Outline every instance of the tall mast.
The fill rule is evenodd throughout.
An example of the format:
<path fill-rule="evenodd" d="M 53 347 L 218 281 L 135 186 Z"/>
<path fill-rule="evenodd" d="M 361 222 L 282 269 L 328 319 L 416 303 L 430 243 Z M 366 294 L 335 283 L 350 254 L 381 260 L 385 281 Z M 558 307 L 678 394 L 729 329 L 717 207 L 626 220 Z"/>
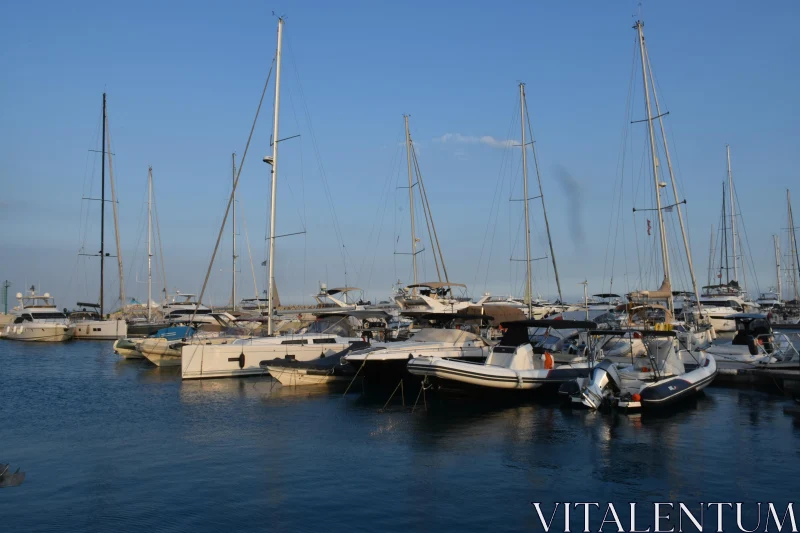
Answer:
<path fill-rule="evenodd" d="M 100 285 L 99 312 L 101 318 L 104 314 L 104 259 L 105 255 L 104 244 L 104 222 L 105 200 L 105 148 L 106 126 L 106 93 L 103 93 L 102 110 L 102 130 L 101 153 L 101 223 L 100 262 Z"/>
<path fill-rule="evenodd" d="M 119 300 L 124 311 L 126 303 L 124 272 L 120 238 L 118 218 L 118 204 L 116 196 L 111 147 L 110 142 L 110 130 L 106 124 L 106 151 L 108 159 L 109 182 L 111 189 L 111 198 L 117 258 L 119 285 Z M 106 122 L 108 122 L 108 118 L 106 114 Z"/>
<path fill-rule="evenodd" d="M 730 150 L 729 145 L 726 144 L 727 165 L 728 185 L 728 190 L 730 201 L 731 232 L 732 242 L 733 268 L 733 276 L 734 280 L 739 281 L 737 261 L 737 238 L 735 216 L 735 206 L 733 188 L 731 167 L 730 158 Z"/>
<path fill-rule="evenodd" d="M 665 281 L 669 282 L 670 276 L 669 261 L 667 243 L 661 203 L 660 192 L 661 186 L 658 177 L 658 165 L 650 97 L 649 82 L 647 73 L 645 43 L 643 32 L 643 21 L 637 21 L 634 27 L 638 32 L 643 81 L 651 152 L 652 165 L 655 189 L 656 205 L 658 216 L 661 247 L 662 262 Z M 671 293 L 668 297 L 668 308 L 672 313 L 674 310 L 674 305 Z"/>
<path fill-rule="evenodd" d="M 527 154 L 525 132 L 525 102 L 524 83 L 519 83 L 520 98 L 521 120 L 521 139 L 522 157 L 523 179 L 523 197 L 525 224 L 526 264 L 526 295 L 525 295 L 528 311 L 528 318 L 532 317 L 532 297 L 531 264 L 530 241 L 530 226 L 529 217 L 528 192 Z"/>
<path fill-rule="evenodd" d="M 273 154 L 271 160 L 272 169 L 270 225 L 269 259 L 268 276 L 268 335 L 273 335 L 273 323 L 272 319 L 273 309 L 275 250 L 276 199 L 278 172 L 279 121 L 280 97 L 281 63 L 283 18 L 278 18 L 276 65 L 273 135 Z"/>
<path fill-rule="evenodd" d="M 780 265 L 780 253 L 779 240 L 777 235 L 773 235 L 774 246 L 775 250 L 776 272 L 776 276 L 777 286 L 776 286 L 778 298 L 779 303 L 782 299 L 782 285 Z"/>
<path fill-rule="evenodd" d="M 722 207 L 722 236 L 723 244 L 720 250 L 721 256 L 721 262 L 720 267 L 722 270 L 722 255 L 724 251 L 724 258 L 726 278 L 726 283 L 730 283 L 730 272 L 728 248 L 727 237 L 727 232 L 726 221 L 727 217 L 726 208 L 726 197 L 725 182 L 723 182 Z M 720 285 L 721 283 L 721 276 L 720 278 Z"/>
<path fill-rule="evenodd" d="M 407 156 L 408 178 L 411 229 L 412 251 L 413 281 L 413 285 L 418 284 L 417 275 L 417 240 L 415 232 L 415 219 L 414 210 L 413 187 L 412 156 L 412 151 L 411 140 L 408 121 L 408 115 L 404 115 Z M 416 294 L 417 289 L 415 286 L 412 290 L 412 294 Z"/>
<path fill-rule="evenodd" d="M 798 253 L 796 237 L 790 193 L 789 189 L 787 189 L 787 196 L 789 231 L 789 240 L 791 263 L 792 280 L 794 293 L 793 298 L 796 304 L 798 301 L 798 266 L 800 263 L 800 258 L 798 258 Z"/>
<path fill-rule="evenodd" d="M 711 228 L 709 251 L 709 255 L 708 278 L 707 285 L 712 285 L 713 266 L 714 254 L 714 226 L 712 223 Z"/>
<path fill-rule="evenodd" d="M 700 295 L 693 266 L 693 261 L 682 214 L 681 203 L 678 197 L 678 193 L 669 151 L 667 137 L 665 133 L 663 120 L 657 95 L 656 86 L 648 52 L 647 59 L 647 63 L 659 124 L 670 176 L 674 198 L 677 210 L 681 232 L 688 264 L 692 283 L 693 290 L 699 306 L 701 306 L 700 301 Z"/>
<path fill-rule="evenodd" d="M 540 195 L 539 195 L 542 204 L 543 214 L 554 271 L 555 280 L 557 287 L 559 302 L 563 303 L 563 298 L 554 250 L 553 243 L 550 230 L 549 221 L 546 210 L 546 205 L 544 199 L 541 176 L 539 169 L 538 160 L 536 153 L 536 148 L 535 141 L 533 137 L 533 133 L 530 127 L 530 122 L 528 113 L 526 113 L 526 120 L 531 138 L 531 143 Z"/>
<path fill-rule="evenodd" d="M 235 193 L 234 191 L 234 199 L 232 205 L 232 264 L 233 268 L 232 273 L 232 292 L 231 299 L 233 311 L 236 311 L 236 262 L 237 258 L 236 251 L 236 202 Z M 232 181 L 235 191 L 236 171 L 236 154 L 232 153 Z"/>
<path fill-rule="evenodd" d="M 151 267 L 152 249 L 151 245 L 152 231 L 152 166 L 150 166 L 148 170 L 148 220 L 147 239 L 148 271 L 148 288 L 147 311 L 147 319 L 149 323 L 151 320 L 152 292 L 152 271 Z"/>

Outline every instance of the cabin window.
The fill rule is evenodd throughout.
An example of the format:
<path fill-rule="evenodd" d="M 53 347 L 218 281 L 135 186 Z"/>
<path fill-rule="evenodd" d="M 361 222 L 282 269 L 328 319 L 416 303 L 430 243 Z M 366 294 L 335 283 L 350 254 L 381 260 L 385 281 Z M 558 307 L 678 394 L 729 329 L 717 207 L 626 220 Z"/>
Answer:
<path fill-rule="evenodd" d="M 57 312 L 49 312 L 51 313 L 44 312 L 34 313 L 33 318 L 40 319 L 64 319 L 67 317 L 63 313 Z M 26 317 L 30 317 L 30 315 L 25 315 Z M 32 318 L 28 318 L 28 320 L 32 320 Z"/>
<path fill-rule="evenodd" d="M 323 338 L 321 339 L 313 339 L 313 343 L 316 344 L 332 344 L 336 342 L 335 338 Z"/>
<path fill-rule="evenodd" d="M 281 342 L 281 344 L 286 345 L 303 345 L 308 344 L 308 340 L 286 340 Z"/>

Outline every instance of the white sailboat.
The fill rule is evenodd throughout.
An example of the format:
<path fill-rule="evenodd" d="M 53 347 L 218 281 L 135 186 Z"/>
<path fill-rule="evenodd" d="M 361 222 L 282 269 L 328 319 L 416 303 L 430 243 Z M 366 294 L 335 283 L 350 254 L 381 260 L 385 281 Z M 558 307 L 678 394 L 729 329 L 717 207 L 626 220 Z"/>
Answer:
<path fill-rule="evenodd" d="M 107 133 L 106 93 L 103 93 L 102 114 L 101 167 L 101 182 L 100 253 L 100 289 L 99 300 L 98 304 L 78 302 L 78 306 L 83 307 L 81 311 L 70 314 L 70 320 L 74 328 L 74 335 L 75 339 L 92 340 L 113 340 L 125 338 L 127 334 L 127 323 L 123 318 L 115 319 L 105 317 L 104 308 L 104 261 L 106 256 L 105 247 L 105 173 L 106 153 L 109 158 L 109 169 L 111 173 L 111 163 L 110 140 Z M 114 213 L 114 222 L 117 247 L 117 260 L 119 269 L 120 301 L 124 307 L 125 302 L 124 281 L 119 236 L 117 213 L 114 191 L 114 182 L 112 176 L 112 202 Z M 86 311 L 87 307 L 93 311 Z"/>
<path fill-rule="evenodd" d="M 717 364 L 712 354 L 695 348 L 693 335 L 683 335 L 671 330 L 669 322 L 662 329 L 639 331 L 646 351 L 637 357 L 633 356 L 630 363 L 618 363 L 607 359 L 600 362 L 587 378 L 580 378 L 562 387 L 562 392 L 576 404 L 595 409 L 608 405 L 626 409 L 635 409 L 667 406 L 679 400 L 697 393 L 713 381 L 717 374 Z M 698 293 L 678 197 L 654 84 L 654 78 L 645 43 L 642 21 L 637 21 L 635 25 L 641 62 L 650 152 L 650 159 L 653 177 L 663 273 L 663 283 L 657 291 L 638 291 L 629 295 L 631 302 L 667 301 L 666 310 L 670 315 L 673 310 L 673 294 L 671 289 L 668 245 L 663 214 L 665 209 L 677 206 L 679 219 L 694 289 Z M 662 206 L 661 189 L 667 186 L 659 180 L 658 150 L 653 122 L 657 119 L 660 123 L 675 202 L 672 206 Z M 629 328 L 606 333 L 623 336 L 630 334 Z M 651 88 L 656 104 L 657 117 L 653 116 L 651 105 Z"/>
<path fill-rule="evenodd" d="M 279 154 L 279 123 L 282 51 L 282 39 L 284 20 L 279 17 L 278 22 L 275 64 L 275 98 L 274 102 L 272 155 L 264 157 L 264 162 L 271 166 L 271 205 L 268 266 L 267 337 L 219 338 L 212 344 L 200 340 L 188 342 L 181 347 L 181 379 L 196 379 L 226 377 L 239 377 L 251 375 L 263 375 L 265 371 L 261 364 L 277 358 L 291 358 L 301 361 L 307 361 L 340 352 L 349 347 L 351 343 L 362 341 L 360 337 L 351 336 L 348 331 L 318 322 L 313 325 L 321 330 L 313 330 L 295 335 L 273 336 L 276 330 L 274 326 L 276 302 L 275 278 L 274 274 L 275 262 L 277 189 Z"/>

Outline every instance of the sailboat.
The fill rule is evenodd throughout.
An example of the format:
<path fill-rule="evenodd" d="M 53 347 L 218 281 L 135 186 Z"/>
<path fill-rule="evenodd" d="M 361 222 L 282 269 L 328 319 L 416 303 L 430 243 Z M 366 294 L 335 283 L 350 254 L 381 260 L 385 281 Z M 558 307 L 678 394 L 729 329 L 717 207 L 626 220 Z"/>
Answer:
<path fill-rule="evenodd" d="M 82 309 L 70 314 L 69 318 L 74 330 L 74 339 L 99 340 L 112 340 L 125 338 L 127 334 L 127 323 L 123 318 L 113 319 L 105 316 L 104 309 L 104 260 L 107 255 L 105 251 L 105 174 L 106 152 L 109 157 L 109 168 L 111 172 L 111 164 L 110 141 L 107 135 L 107 108 L 106 93 L 103 93 L 102 106 L 101 172 L 100 225 L 100 250 L 98 255 L 100 259 L 100 289 L 98 303 L 77 302 Z M 124 306 L 124 281 L 120 246 L 116 204 L 113 192 L 113 176 L 112 178 L 112 202 L 114 213 L 114 221 L 117 246 L 117 258 L 119 269 L 120 301 Z"/>
<path fill-rule="evenodd" d="M 566 320 L 528 320 L 506 322 L 501 326 L 505 333 L 497 345 L 491 347 L 485 361 L 477 364 L 468 361 L 442 357 L 437 354 L 426 354 L 408 359 L 407 372 L 421 377 L 426 381 L 436 381 L 444 388 L 454 385 L 461 386 L 466 385 L 479 387 L 485 390 L 501 389 L 526 390 L 536 389 L 545 384 L 560 384 L 588 374 L 591 367 L 588 360 L 584 359 L 557 366 L 551 353 L 547 350 L 537 350 L 532 346 L 531 331 L 535 333 L 540 329 L 551 330 L 589 330 L 597 327 L 596 323 L 587 321 L 577 322 Z M 519 88 L 522 135 L 523 201 L 524 205 L 526 252 L 526 301 L 528 316 L 533 316 L 531 257 L 527 160 L 526 127 L 527 114 L 524 84 L 520 83 Z"/>
<path fill-rule="evenodd" d="M 275 60 L 275 97 L 274 102 L 272 155 L 264 157 L 263 161 L 271 167 L 271 203 L 268 272 L 267 337 L 227 338 L 218 337 L 212 345 L 201 340 L 196 342 L 189 341 L 180 347 L 181 371 L 182 379 L 197 379 L 223 377 L 236 377 L 265 374 L 265 368 L 261 365 L 277 358 L 294 359 L 300 361 L 309 361 L 344 351 L 352 343 L 362 341 L 361 337 L 353 336 L 349 320 L 341 317 L 331 320 L 317 320 L 307 331 L 294 335 L 275 336 L 276 287 L 274 274 L 275 262 L 277 188 L 279 155 L 279 127 L 283 18 L 278 18 L 277 45 Z"/>
<path fill-rule="evenodd" d="M 713 355 L 692 346 L 693 335 L 679 336 L 670 322 L 661 327 L 639 331 L 646 351 L 638 357 L 632 357 L 631 363 L 617 363 L 606 358 L 595 366 L 588 378 L 579 378 L 561 388 L 574 403 L 595 409 L 609 405 L 625 409 L 635 409 L 665 406 L 697 393 L 713 381 L 717 374 L 717 365 Z M 646 47 L 642 20 L 633 25 L 636 31 L 642 72 L 651 162 L 653 175 L 663 275 L 663 282 L 657 291 L 638 291 L 629 295 L 631 302 L 666 301 L 666 311 L 673 312 L 673 294 L 671 289 L 668 244 L 663 214 L 666 209 L 677 208 L 689 268 L 695 293 L 697 289 L 690 252 L 679 201 L 656 94 L 652 69 Z M 667 185 L 660 181 L 655 129 L 653 121 L 659 119 L 675 201 L 673 205 L 662 206 L 661 189 Z M 656 105 L 657 117 L 653 116 L 651 105 L 651 88 Z M 630 330 L 624 329 L 610 334 L 626 335 Z"/>
<path fill-rule="evenodd" d="M 403 313 L 457 313 L 472 305 L 470 298 L 466 296 L 466 284 L 450 282 L 436 231 L 435 225 L 425 189 L 410 132 L 408 115 L 404 116 L 408 179 L 410 224 L 412 269 L 413 283 L 395 292 L 394 299 Z M 433 257 L 438 279 L 437 281 L 425 282 L 418 282 L 417 255 L 423 251 L 417 249 L 420 240 L 417 236 L 414 205 L 414 188 L 418 189 L 431 240 Z M 461 290 L 460 296 L 454 293 Z M 414 182 L 415 174 L 418 181 Z"/>
<path fill-rule="evenodd" d="M 727 181 L 722 183 L 721 245 L 719 270 L 717 274 L 718 283 L 704 286 L 700 302 L 703 307 L 703 315 L 709 318 L 716 331 L 721 332 L 736 332 L 736 322 L 731 316 L 737 313 L 758 313 L 759 306 L 749 301 L 741 280 L 744 276 L 743 252 L 737 230 L 736 204 L 731 167 L 730 146 L 726 145 Z M 730 210 L 726 209 L 726 201 Z"/>

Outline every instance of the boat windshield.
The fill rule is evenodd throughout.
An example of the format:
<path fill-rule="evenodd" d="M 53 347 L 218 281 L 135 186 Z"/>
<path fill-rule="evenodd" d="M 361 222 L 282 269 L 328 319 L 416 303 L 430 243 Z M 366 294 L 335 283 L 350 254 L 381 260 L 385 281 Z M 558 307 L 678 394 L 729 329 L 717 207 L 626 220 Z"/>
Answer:
<path fill-rule="evenodd" d="M 733 300 L 704 300 L 706 301 L 701 301 L 701 305 L 711 307 L 725 307 L 733 309 L 741 310 L 741 306 L 737 302 Z"/>
<path fill-rule="evenodd" d="M 32 315 L 33 319 L 38 320 L 61 319 L 65 319 L 67 316 L 60 312 L 33 312 Z"/>

